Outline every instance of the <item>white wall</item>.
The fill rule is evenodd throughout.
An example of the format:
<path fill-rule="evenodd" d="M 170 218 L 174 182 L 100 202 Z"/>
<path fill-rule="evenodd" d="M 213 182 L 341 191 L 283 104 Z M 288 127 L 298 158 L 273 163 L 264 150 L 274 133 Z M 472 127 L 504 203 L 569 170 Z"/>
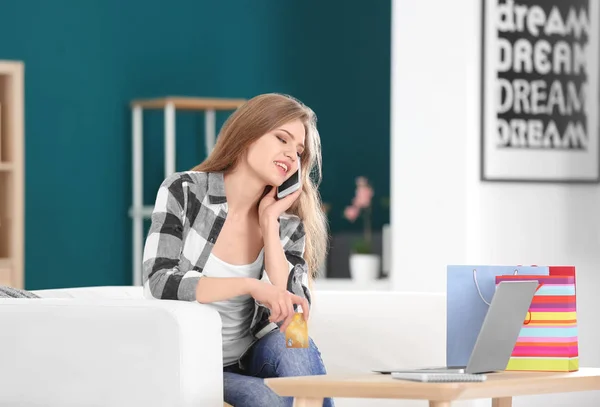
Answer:
<path fill-rule="evenodd" d="M 403 271 L 392 275 L 396 287 L 409 291 L 417 290 L 442 291 L 446 281 L 433 277 L 449 263 L 459 263 L 465 260 L 466 246 L 467 199 L 466 168 L 467 150 L 465 146 L 468 95 L 465 91 L 467 68 L 464 62 L 469 50 L 464 44 L 467 30 L 458 23 L 447 21 L 448 16 L 456 16 L 460 6 L 451 1 L 393 0 L 392 20 L 391 181 L 391 216 L 393 247 L 392 254 L 392 271 Z"/>
<path fill-rule="evenodd" d="M 484 183 L 479 181 L 480 121 L 480 0 L 445 1 L 392 0 L 392 97 L 391 172 L 392 281 L 395 291 L 445 291 L 446 264 L 569 264 L 577 267 L 580 362 L 582 366 L 600 366 L 600 322 L 594 314 L 600 310 L 600 297 L 594 298 L 600 288 L 600 187 L 596 185 L 557 185 Z M 598 406 L 600 393 L 583 393 L 578 395 L 560 395 L 517 398 L 514 406 Z"/>

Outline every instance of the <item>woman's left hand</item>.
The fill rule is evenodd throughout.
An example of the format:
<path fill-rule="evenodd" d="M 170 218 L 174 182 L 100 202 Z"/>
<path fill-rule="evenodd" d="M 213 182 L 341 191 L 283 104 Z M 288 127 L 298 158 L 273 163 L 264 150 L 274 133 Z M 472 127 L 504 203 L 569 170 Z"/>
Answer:
<path fill-rule="evenodd" d="M 301 194 L 301 188 L 289 195 L 281 199 L 276 198 L 277 190 L 276 186 L 272 188 L 260 201 L 258 210 L 259 216 L 259 220 L 261 227 L 266 226 L 269 222 L 278 220 L 279 216 L 291 207 L 291 206 Z"/>

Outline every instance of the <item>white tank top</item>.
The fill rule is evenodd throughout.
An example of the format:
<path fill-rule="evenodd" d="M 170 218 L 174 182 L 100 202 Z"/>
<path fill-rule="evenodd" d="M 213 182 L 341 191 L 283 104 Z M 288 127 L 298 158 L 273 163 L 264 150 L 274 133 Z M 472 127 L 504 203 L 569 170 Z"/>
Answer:
<path fill-rule="evenodd" d="M 235 363 L 252 342 L 252 336 L 249 330 L 254 312 L 255 306 L 254 299 L 249 295 L 242 295 L 225 300 L 206 304 L 214 308 L 219 312 L 222 322 L 223 364 L 225 366 Z M 203 270 L 203 274 L 208 277 L 214 277 L 218 278 L 229 277 L 242 277 L 259 279 L 263 262 L 263 248 L 254 263 L 243 265 L 233 265 L 223 261 L 211 253 L 207 261 Z"/>

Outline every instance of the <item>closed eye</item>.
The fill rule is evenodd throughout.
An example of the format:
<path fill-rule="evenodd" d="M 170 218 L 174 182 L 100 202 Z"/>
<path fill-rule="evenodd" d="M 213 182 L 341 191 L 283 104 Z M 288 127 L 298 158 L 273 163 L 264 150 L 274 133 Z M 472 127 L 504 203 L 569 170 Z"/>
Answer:
<path fill-rule="evenodd" d="M 287 144 L 288 142 L 285 136 L 276 135 L 277 139 L 283 143 L 283 144 Z M 297 152 L 297 156 L 300 157 L 302 156 L 303 152 L 303 151 L 301 152 Z"/>

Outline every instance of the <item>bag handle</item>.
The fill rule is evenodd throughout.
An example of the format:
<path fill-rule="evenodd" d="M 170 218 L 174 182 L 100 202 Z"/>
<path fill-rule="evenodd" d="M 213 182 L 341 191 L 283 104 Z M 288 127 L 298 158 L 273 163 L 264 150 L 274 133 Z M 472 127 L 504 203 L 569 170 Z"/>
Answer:
<path fill-rule="evenodd" d="M 491 302 L 488 302 L 483 296 L 478 283 L 477 278 L 477 270 L 475 269 L 473 269 L 473 279 L 478 293 L 480 297 L 485 304 L 489 306 L 491 305 Z M 513 275 L 517 275 L 518 273 L 518 269 L 515 269 Z"/>

